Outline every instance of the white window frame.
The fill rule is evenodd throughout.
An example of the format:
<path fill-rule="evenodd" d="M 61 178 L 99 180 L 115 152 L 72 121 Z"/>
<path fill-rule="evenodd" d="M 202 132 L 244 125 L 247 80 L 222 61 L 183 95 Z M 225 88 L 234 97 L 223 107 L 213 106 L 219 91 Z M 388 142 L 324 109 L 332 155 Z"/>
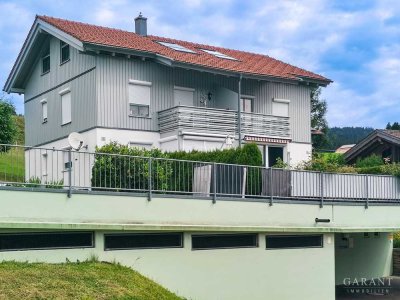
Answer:
<path fill-rule="evenodd" d="M 41 103 L 42 117 L 42 123 L 47 123 L 48 119 L 48 106 L 47 99 L 43 99 L 39 102 Z"/>
<path fill-rule="evenodd" d="M 60 40 L 60 65 L 64 64 L 70 61 L 71 51 L 70 53 L 71 49 L 69 44 L 65 42 Z M 62 58 L 62 53 L 64 48 L 69 48 L 68 53 L 68 59 L 67 57 L 64 61 Z"/>
<path fill-rule="evenodd" d="M 70 88 L 67 88 L 59 92 L 60 97 L 61 115 L 61 126 L 69 124 L 72 122 L 72 97 Z M 70 94 L 69 116 L 70 117 L 65 120 L 64 121 L 63 101 L 63 97 L 68 94 Z"/>
<path fill-rule="evenodd" d="M 151 88 L 152 84 L 151 82 L 136 80 L 130 79 L 128 82 L 128 102 L 129 116 L 131 117 L 146 118 L 150 118 L 151 114 L 150 108 L 151 100 Z M 148 87 L 149 89 L 149 94 L 148 99 L 144 100 L 136 101 L 135 99 L 131 99 L 131 93 L 130 89 L 131 89 L 130 85 L 143 86 Z M 138 108 L 138 111 L 142 108 L 146 107 L 148 111 L 148 115 L 140 115 L 132 114 L 132 112 L 131 107 L 134 106 Z"/>

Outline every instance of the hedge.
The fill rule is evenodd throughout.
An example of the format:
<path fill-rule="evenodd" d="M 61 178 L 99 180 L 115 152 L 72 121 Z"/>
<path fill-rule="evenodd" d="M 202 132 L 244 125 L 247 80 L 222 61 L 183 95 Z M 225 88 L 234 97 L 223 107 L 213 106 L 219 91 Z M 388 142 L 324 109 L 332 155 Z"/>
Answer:
<path fill-rule="evenodd" d="M 175 191 L 185 193 L 192 192 L 193 175 L 195 167 L 201 166 L 210 164 L 197 164 L 183 161 L 208 162 L 257 166 L 262 166 L 262 155 L 256 144 L 246 144 L 241 148 L 207 151 L 209 152 L 196 151 L 186 152 L 182 151 L 172 152 L 163 152 L 158 149 L 147 150 L 138 148 L 134 148 L 113 142 L 104 146 L 96 148 L 95 161 L 92 170 L 92 188 L 112 189 L 121 191 L 128 190 L 149 190 L 149 161 L 146 157 L 153 157 L 151 172 L 152 189 L 158 191 Z M 258 168 L 249 168 L 247 175 L 247 184 L 246 189 L 255 194 L 259 194 L 261 190 L 261 170 Z M 231 172 L 234 172 L 231 166 Z"/>

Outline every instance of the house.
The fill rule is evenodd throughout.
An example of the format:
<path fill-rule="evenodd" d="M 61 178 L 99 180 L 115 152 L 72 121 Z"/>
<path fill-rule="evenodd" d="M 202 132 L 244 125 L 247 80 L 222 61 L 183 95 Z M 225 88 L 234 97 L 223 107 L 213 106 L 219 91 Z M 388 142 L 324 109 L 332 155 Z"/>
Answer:
<path fill-rule="evenodd" d="M 375 130 L 366 137 L 359 142 L 353 147 L 345 153 L 345 158 L 346 162 L 351 163 L 355 163 L 359 159 L 367 157 L 374 154 L 380 156 L 384 159 L 388 159 L 392 162 L 400 162 L 400 130 L 393 130 L 379 129 Z"/>
<path fill-rule="evenodd" d="M 311 151 L 310 88 L 329 85 L 329 79 L 262 55 L 147 35 L 146 18 L 136 17 L 135 33 L 42 16 L 37 16 L 4 88 L 8 92 L 23 93 L 25 98 L 26 146 L 10 146 L 10 161 L 0 166 L 0 260 L 61 263 L 67 261 L 83 261 L 96 256 L 100 261 L 115 262 L 131 267 L 185 298 L 196 299 L 335 299 L 335 286 L 356 287 L 354 281 L 391 276 L 392 233 L 400 230 L 400 178 L 390 176 L 327 173 L 293 169 L 275 169 L 270 167 L 278 157 L 293 165 L 308 158 Z M 214 149 L 249 142 L 256 142 L 264 154 L 265 166 L 250 166 L 101 153 L 93 153 L 95 147 L 115 140 L 121 143 L 144 147 L 158 147 L 164 150 Z M 81 132 L 86 146 L 77 152 L 68 145 L 67 136 L 72 132 Z"/>
<path fill-rule="evenodd" d="M 292 165 L 308 159 L 311 153 L 310 100 L 310 88 L 327 85 L 332 81 L 322 76 L 288 64 L 264 55 L 166 38 L 147 34 L 147 19 L 140 15 L 135 19 L 135 32 L 124 31 L 45 16 L 37 16 L 4 87 L 5 92 L 24 94 L 26 126 L 26 145 L 34 146 L 68 148 L 67 136 L 72 132 L 79 132 L 85 137 L 86 151 L 94 151 L 95 147 L 112 141 L 146 148 L 155 147 L 168 151 L 197 149 L 202 150 L 218 149 L 247 142 L 257 142 L 264 156 L 265 166 L 273 165 L 278 157 Z"/>
<path fill-rule="evenodd" d="M 343 154 L 347 152 L 356 145 L 354 144 L 349 144 L 347 145 L 343 145 L 336 149 L 335 152 L 336 153 L 338 153 Z"/>

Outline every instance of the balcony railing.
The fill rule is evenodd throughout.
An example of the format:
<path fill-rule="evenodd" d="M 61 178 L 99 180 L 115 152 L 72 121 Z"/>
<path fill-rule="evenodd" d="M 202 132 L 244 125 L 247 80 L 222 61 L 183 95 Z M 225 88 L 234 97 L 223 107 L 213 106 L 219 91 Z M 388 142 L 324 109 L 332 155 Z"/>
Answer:
<path fill-rule="evenodd" d="M 238 124 L 237 120 L 238 116 L 237 111 L 209 108 L 181 106 L 177 106 L 159 112 L 159 125 L 161 133 L 165 133 L 179 131 L 183 131 L 203 133 L 215 133 L 228 135 L 234 135 L 238 134 Z M 241 128 L 242 134 L 284 138 L 290 138 L 289 117 L 282 117 L 252 113 L 246 113 L 242 112 L 241 117 Z"/>
<path fill-rule="evenodd" d="M 279 169 L 251 166 L 194 161 L 98 153 L 4 145 L 0 145 L 0 188 L 16 188 L 37 189 L 49 191 L 56 189 L 63 190 L 70 195 L 77 191 L 112 193 L 147 194 L 150 200 L 153 195 L 162 196 L 166 194 L 179 196 L 211 199 L 215 201 L 222 198 L 228 198 L 243 201 L 263 201 L 271 204 L 277 201 L 315 202 L 319 204 L 344 202 L 349 203 L 360 203 L 366 206 L 375 203 L 395 205 L 400 203 L 400 178 L 380 175 L 323 173 L 319 172 Z"/>

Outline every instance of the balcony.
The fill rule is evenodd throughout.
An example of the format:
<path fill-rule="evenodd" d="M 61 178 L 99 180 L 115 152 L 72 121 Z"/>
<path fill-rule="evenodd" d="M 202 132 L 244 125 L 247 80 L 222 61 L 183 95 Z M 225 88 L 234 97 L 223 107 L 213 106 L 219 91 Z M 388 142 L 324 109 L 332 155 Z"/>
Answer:
<path fill-rule="evenodd" d="M 237 111 L 210 108 L 181 106 L 178 106 L 158 112 L 160 132 L 163 134 L 183 132 L 208 133 L 228 135 L 234 136 L 238 134 L 238 123 L 237 121 L 238 115 Z M 241 117 L 241 131 L 242 135 L 262 136 L 276 138 L 290 139 L 289 118 L 255 113 L 248 113 L 242 112 Z"/>

